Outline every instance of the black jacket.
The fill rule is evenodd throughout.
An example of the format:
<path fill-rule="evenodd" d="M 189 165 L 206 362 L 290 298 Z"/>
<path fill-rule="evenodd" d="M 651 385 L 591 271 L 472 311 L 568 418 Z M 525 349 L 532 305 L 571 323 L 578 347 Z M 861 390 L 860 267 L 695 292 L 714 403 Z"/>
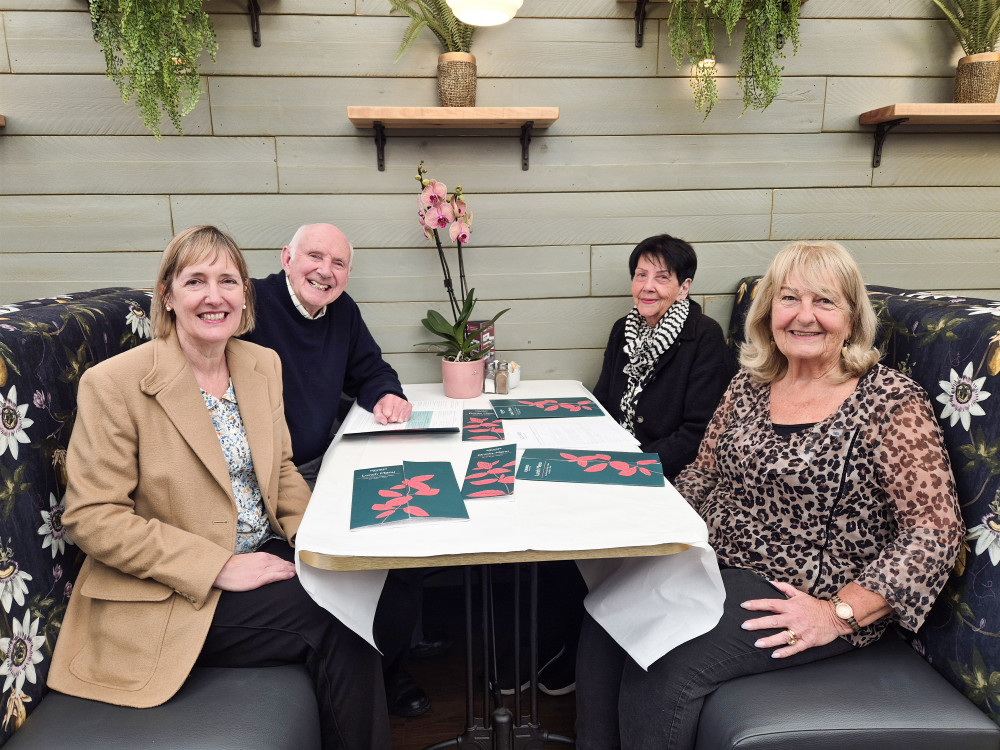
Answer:
<path fill-rule="evenodd" d="M 712 319 L 702 314 L 700 306 L 692 300 L 688 317 L 676 341 L 656 362 L 652 376 L 639 396 L 634 424 L 635 434 L 644 452 L 658 452 L 666 478 L 672 479 L 694 458 L 707 426 L 733 374 L 733 363 L 720 326 Z M 628 380 L 623 371 L 628 359 L 623 350 L 625 342 L 625 320 L 623 316 L 613 327 L 605 353 L 602 371 L 593 393 L 611 416 L 620 423 L 624 420 L 620 402 Z"/>

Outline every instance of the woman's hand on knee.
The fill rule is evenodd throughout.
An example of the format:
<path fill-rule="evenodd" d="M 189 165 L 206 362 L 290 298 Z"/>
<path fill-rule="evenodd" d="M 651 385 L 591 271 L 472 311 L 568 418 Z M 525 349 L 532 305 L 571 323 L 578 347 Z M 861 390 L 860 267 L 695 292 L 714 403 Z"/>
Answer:
<path fill-rule="evenodd" d="M 265 552 L 233 554 L 218 575 L 213 585 L 221 590 L 237 592 L 253 590 L 271 583 L 292 578 L 295 574 L 294 563 Z"/>
<path fill-rule="evenodd" d="M 746 631 L 780 629 L 778 633 L 761 638 L 754 644 L 759 648 L 773 648 L 772 658 L 786 658 L 812 647 L 825 645 L 835 640 L 841 633 L 840 628 L 829 602 L 817 598 L 803 592 L 784 582 L 772 581 L 773 585 L 786 595 L 788 599 L 760 599 L 743 601 L 741 605 L 744 609 L 755 611 L 767 611 L 773 614 L 747 620 L 741 625 Z"/>

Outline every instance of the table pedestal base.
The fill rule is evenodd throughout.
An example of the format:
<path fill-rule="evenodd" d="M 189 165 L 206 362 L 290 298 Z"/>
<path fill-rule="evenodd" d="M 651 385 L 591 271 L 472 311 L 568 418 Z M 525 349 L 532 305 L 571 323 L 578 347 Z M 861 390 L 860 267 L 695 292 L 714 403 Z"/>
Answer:
<path fill-rule="evenodd" d="M 520 564 L 515 564 L 513 604 L 514 712 L 504 707 L 496 673 L 496 648 L 493 624 L 493 595 L 491 566 L 481 566 L 481 623 L 482 649 L 481 656 L 482 676 L 483 716 L 477 717 L 474 710 L 475 696 L 474 674 L 472 565 L 464 568 L 466 647 L 466 730 L 456 738 L 434 744 L 424 750 L 444 750 L 451 747 L 460 750 L 543 750 L 546 742 L 575 746 L 573 739 L 545 731 L 540 727 L 537 707 L 538 685 L 537 650 L 538 600 L 538 578 L 537 563 L 528 563 L 530 570 L 530 595 L 529 599 L 530 645 L 529 689 L 530 715 L 526 722 L 521 709 L 520 639 Z"/>

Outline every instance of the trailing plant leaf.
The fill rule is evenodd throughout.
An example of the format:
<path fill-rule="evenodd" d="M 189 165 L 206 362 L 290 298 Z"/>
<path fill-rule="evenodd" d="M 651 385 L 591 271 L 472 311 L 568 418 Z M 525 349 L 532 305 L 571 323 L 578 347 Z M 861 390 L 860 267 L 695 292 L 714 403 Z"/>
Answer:
<path fill-rule="evenodd" d="M 159 127 L 163 113 L 167 115 L 178 132 L 182 133 L 181 118 L 194 108 L 200 96 L 200 77 L 198 73 L 198 61 L 203 51 L 207 51 L 214 63 L 218 46 L 213 25 L 200 0 L 90 0 L 90 10 L 95 29 L 94 35 L 105 55 L 107 75 L 119 87 L 123 100 L 129 101 L 134 98 L 144 123 L 159 139 L 161 135 Z"/>
<path fill-rule="evenodd" d="M 785 57 L 784 48 L 790 43 L 795 54 L 798 50 L 799 38 L 798 22 L 801 0 L 673 0 L 667 20 L 670 50 L 679 70 L 684 63 L 691 66 L 691 84 L 696 108 L 708 116 L 718 99 L 718 89 L 714 69 L 696 67 L 698 62 L 710 56 L 715 50 L 714 24 L 719 23 L 725 29 L 730 42 L 737 23 L 743 19 L 745 28 L 737 77 L 743 95 L 744 111 L 749 108 L 763 109 L 770 105 L 781 87 L 783 67 L 776 60 Z"/>
<path fill-rule="evenodd" d="M 1000 40 L 1000 0 L 933 0 L 944 15 L 966 54 L 969 55 L 995 51 Z"/>
<path fill-rule="evenodd" d="M 444 52 L 469 52 L 475 27 L 458 20 L 445 0 L 388 0 L 393 9 L 410 17 L 411 21 L 404 32 L 403 38 L 395 58 L 398 61 L 412 45 L 421 32 L 426 28 L 434 34 Z"/>

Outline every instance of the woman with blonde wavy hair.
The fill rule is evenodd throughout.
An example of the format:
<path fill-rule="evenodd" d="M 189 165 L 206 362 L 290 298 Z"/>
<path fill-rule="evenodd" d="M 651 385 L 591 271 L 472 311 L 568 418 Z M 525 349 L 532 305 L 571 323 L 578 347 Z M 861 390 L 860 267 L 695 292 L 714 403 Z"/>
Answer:
<path fill-rule="evenodd" d="M 858 267 L 846 248 L 834 242 L 798 242 L 781 249 L 759 284 L 746 321 L 740 371 L 732 381 L 709 426 L 695 460 L 675 479 L 675 487 L 705 520 L 727 590 L 723 616 L 714 629 L 674 649 L 644 671 L 592 620 L 585 621 L 578 668 L 577 747 L 581 750 L 683 750 L 694 747 L 703 699 L 723 682 L 742 676 L 810 662 L 869 645 L 895 625 L 914 632 L 922 623 L 951 570 L 964 536 L 948 455 L 927 394 L 913 380 L 878 363 L 878 351 L 872 347 L 877 324 Z"/>

